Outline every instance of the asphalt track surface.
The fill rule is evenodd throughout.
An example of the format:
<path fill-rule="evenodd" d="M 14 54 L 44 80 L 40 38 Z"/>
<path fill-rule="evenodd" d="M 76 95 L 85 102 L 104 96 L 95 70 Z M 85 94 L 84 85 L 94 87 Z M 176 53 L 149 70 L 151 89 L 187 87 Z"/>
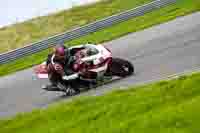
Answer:
<path fill-rule="evenodd" d="M 136 71 L 135 75 L 124 79 L 113 82 L 89 91 L 80 95 L 100 95 L 105 92 L 112 90 L 114 88 L 121 88 L 142 82 L 145 82 L 150 80 L 154 80 L 167 77 L 167 76 L 200 67 L 200 12 L 188 16 L 182 17 L 170 22 L 163 24 L 135 33 L 131 34 L 105 44 L 113 51 L 114 56 L 120 57 L 129 60 L 135 65 Z M 62 93 L 46 92 L 40 87 L 48 81 L 40 81 L 34 77 L 32 69 L 28 69 L 23 71 L 18 72 L 15 74 L 0 78 L 0 118 L 10 117 L 20 112 L 28 112 L 32 110 L 32 109 L 46 107 L 50 104 L 55 103 L 61 100 L 72 99 L 64 97 Z"/>

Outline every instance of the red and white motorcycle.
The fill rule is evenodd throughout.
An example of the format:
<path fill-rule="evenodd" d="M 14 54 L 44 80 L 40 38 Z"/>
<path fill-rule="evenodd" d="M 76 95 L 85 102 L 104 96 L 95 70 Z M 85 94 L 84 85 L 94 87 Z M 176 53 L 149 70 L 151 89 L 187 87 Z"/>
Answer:
<path fill-rule="evenodd" d="M 104 82 L 105 80 L 103 79 L 107 79 L 112 80 L 113 76 L 124 77 L 129 76 L 133 74 L 134 72 L 134 66 L 128 61 L 123 59 L 117 58 L 112 57 L 112 54 L 110 50 L 104 46 L 103 45 L 85 44 L 86 45 L 82 45 L 71 47 L 70 46 L 71 55 L 76 58 L 75 59 L 70 69 L 74 71 L 70 75 L 62 76 L 58 77 L 64 82 L 59 86 L 55 87 L 44 87 L 43 89 L 47 90 L 48 91 L 62 91 L 68 94 L 74 93 L 73 92 L 78 89 L 83 88 L 91 88 L 91 84 L 96 85 L 100 82 Z M 34 70 L 38 78 L 42 79 L 47 78 L 51 77 L 50 76 L 47 70 L 46 62 L 43 62 L 43 63 L 37 66 L 36 66 Z M 52 57 L 52 63 L 55 67 L 56 65 L 57 64 L 53 62 L 53 55 Z"/>

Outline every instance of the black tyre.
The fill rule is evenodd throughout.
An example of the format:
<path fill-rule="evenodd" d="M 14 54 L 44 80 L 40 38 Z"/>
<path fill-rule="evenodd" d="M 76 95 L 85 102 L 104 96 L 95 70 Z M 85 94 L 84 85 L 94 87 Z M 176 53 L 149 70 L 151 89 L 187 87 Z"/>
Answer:
<path fill-rule="evenodd" d="M 133 64 L 126 60 L 118 58 L 113 58 L 112 61 L 112 63 L 110 67 L 112 68 L 110 70 L 112 74 L 114 76 L 124 77 L 132 75 L 134 72 L 134 68 Z"/>

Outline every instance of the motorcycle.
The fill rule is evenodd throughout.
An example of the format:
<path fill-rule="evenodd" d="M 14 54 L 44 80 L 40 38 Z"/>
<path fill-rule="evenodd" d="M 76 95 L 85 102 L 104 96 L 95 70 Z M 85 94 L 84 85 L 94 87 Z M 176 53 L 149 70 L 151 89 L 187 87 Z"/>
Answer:
<path fill-rule="evenodd" d="M 79 90 L 82 88 L 86 89 L 90 89 L 97 86 L 102 83 L 106 81 L 111 81 L 115 76 L 123 78 L 132 75 L 134 72 L 134 67 L 132 63 L 126 60 L 120 58 L 112 57 L 112 53 L 109 49 L 102 45 L 87 44 L 85 45 L 75 46 L 70 48 L 71 54 L 76 59 L 73 63 L 70 69 L 74 71 L 71 73 L 63 77 L 62 78 L 56 70 L 53 74 L 57 78 L 63 83 L 59 82 L 57 86 L 51 87 L 53 86 L 42 87 L 47 91 L 61 91 L 66 93 L 66 95 L 73 95 L 80 92 Z M 34 71 L 39 79 L 50 79 L 51 76 L 52 78 L 52 73 L 50 74 L 47 69 L 47 62 L 43 62 L 42 64 L 38 65 L 34 68 Z M 87 50 L 92 50 L 93 52 L 92 54 L 86 57 L 82 57 L 82 53 L 81 52 L 86 49 Z M 56 68 L 57 63 L 52 63 L 54 68 L 55 66 Z"/>

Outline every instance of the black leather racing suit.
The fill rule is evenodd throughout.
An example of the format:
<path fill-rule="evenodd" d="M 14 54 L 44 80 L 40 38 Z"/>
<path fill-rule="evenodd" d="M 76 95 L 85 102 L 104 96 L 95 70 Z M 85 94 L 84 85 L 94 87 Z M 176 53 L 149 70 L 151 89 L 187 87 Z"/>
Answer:
<path fill-rule="evenodd" d="M 64 84 L 67 82 L 62 79 L 62 76 L 64 76 L 60 74 L 55 71 L 53 66 L 51 62 L 52 58 L 52 56 L 55 54 L 49 54 L 46 61 L 47 63 L 47 65 L 49 73 L 48 72 L 49 76 L 49 79 L 52 84 L 52 86 L 57 86 L 58 84 L 59 83 Z M 72 69 L 72 65 L 74 61 L 73 55 L 72 57 L 70 53 L 69 51 L 70 50 L 68 50 L 65 55 L 65 58 L 62 60 L 53 59 L 54 63 L 57 63 L 61 65 L 62 66 L 64 71 L 64 75 L 70 75 L 74 73 Z M 75 81 L 70 81 L 71 86 L 77 91 L 78 91 L 80 90 L 76 87 L 74 86 L 76 85 Z"/>

